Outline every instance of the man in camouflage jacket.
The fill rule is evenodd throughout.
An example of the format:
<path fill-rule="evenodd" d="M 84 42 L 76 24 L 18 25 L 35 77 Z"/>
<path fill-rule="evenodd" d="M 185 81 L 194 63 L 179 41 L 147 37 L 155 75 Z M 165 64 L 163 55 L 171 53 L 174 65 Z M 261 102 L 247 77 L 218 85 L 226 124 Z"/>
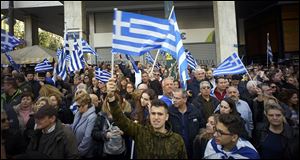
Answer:
<path fill-rule="evenodd" d="M 121 130 L 126 134 L 130 136 L 134 139 L 136 147 L 137 159 L 187 159 L 187 155 L 183 139 L 179 134 L 174 133 L 171 129 L 166 123 L 169 116 L 168 112 L 168 108 L 166 104 L 160 100 L 154 100 L 150 109 L 150 119 L 151 125 L 143 126 L 139 124 L 135 123 L 126 117 L 122 112 L 119 106 L 118 99 L 115 98 L 114 93 L 116 89 L 116 84 L 114 79 L 110 79 L 107 84 L 107 88 L 108 92 L 107 96 L 112 115 L 116 123 Z"/>

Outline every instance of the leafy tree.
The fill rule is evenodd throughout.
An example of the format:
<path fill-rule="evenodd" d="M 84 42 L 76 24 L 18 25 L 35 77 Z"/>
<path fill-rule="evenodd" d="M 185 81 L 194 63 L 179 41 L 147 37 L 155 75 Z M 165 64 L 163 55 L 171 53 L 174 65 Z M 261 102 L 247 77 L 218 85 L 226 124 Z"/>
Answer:
<path fill-rule="evenodd" d="M 57 35 L 43 30 L 39 28 L 38 31 L 39 45 L 41 45 L 43 47 L 56 51 L 57 49 L 57 48 L 61 47 L 62 37 L 61 37 Z M 24 22 L 17 20 L 14 26 L 14 36 L 18 38 L 19 39 L 25 39 L 25 29 Z M 1 23 L 1 25 L 3 25 L 3 28 L 8 31 L 8 25 L 5 23 Z M 20 45 L 15 48 L 16 49 L 21 49 L 25 47 L 26 47 L 25 43 L 24 45 Z M 2 26 L 0 27 L 2 28 Z"/>

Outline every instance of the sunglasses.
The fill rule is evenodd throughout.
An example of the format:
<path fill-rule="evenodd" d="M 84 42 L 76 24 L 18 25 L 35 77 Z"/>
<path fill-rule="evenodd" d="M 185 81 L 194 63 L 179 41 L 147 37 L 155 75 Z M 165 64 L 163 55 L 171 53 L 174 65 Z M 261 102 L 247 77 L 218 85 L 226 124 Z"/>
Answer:
<path fill-rule="evenodd" d="M 204 87 L 200 88 L 202 89 L 210 89 L 210 87 L 208 86 Z"/>

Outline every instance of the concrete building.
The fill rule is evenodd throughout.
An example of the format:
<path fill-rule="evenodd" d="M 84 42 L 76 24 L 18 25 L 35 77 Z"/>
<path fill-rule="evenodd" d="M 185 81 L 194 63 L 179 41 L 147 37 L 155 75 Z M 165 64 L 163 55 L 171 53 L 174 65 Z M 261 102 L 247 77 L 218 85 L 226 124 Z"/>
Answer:
<path fill-rule="evenodd" d="M 245 55 L 244 63 L 249 63 L 252 59 L 256 62 L 263 63 L 266 56 L 266 33 L 269 32 L 271 44 L 275 61 L 280 58 L 293 57 L 299 58 L 299 2 L 274 1 L 268 2 L 254 2 L 249 1 L 245 2 L 224 1 L 174 1 L 175 10 L 178 24 L 182 33 L 185 33 L 186 37 L 183 41 L 185 48 L 189 49 L 199 64 L 216 65 L 234 52 L 238 52 L 240 56 Z M 15 18 L 25 22 L 26 41 L 30 44 L 36 44 L 37 27 L 62 36 L 65 28 L 67 32 L 74 32 L 88 41 L 91 46 L 95 48 L 100 55 L 101 59 L 97 59 L 98 62 L 111 60 L 111 53 L 113 10 L 115 8 L 125 11 L 137 13 L 161 18 L 165 18 L 164 5 L 164 1 L 62 1 L 14 1 L 14 8 Z M 9 1 L 1 1 L 1 14 L 7 14 Z M 143 59 L 135 57 L 137 61 Z M 89 55 L 88 60 L 93 61 Z M 153 55 L 157 52 L 153 51 Z"/>

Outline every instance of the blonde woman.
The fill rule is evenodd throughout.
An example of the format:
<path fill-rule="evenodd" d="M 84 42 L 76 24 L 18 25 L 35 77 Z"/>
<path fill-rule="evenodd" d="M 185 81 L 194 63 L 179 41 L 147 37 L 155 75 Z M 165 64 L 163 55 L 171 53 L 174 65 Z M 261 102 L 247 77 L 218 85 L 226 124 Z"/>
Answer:
<path fill-rule="evenodd" d="M 76 137 L 77 141 L 77 147 L 81 158 L 92 158 L 93 156 L 93 147 L 91 134 L 97 116 L 95 112 L 95 108 L 92 104 L 90 96 L 86 91 L 82 91 L 79 93 L 78 91 L 75 96 L 75 100 L 78 105 L 78 112 L 76 112 L 74 119 L 73 124 L 70 125 L 71 128 Z"/>

